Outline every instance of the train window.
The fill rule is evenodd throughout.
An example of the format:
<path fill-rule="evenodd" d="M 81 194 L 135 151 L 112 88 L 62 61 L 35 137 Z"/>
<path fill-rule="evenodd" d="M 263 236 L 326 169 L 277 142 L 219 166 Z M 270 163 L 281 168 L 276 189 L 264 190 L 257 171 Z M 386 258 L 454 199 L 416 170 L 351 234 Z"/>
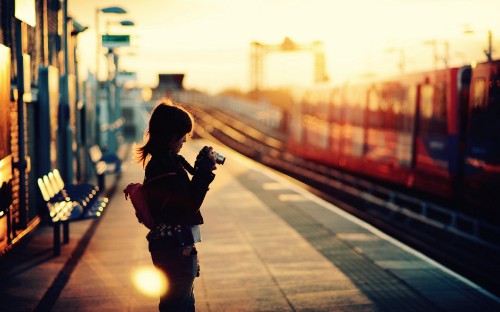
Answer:
<path fill-rule="evenodd" d="M 411 86 L 406 90 L 405 95 L 404 101 L 402 104 L 402 109 L 401 109 L 403 117 L 403 121 L 402 130 L 405 132 L 413 132 L 413 122 L 416 109 L 417 90 L 416 86 Z"/>
<path fill-rule="evenodd" d="M 366 105 L 366 90 L 363 88 L 358 88 L 354 90 L 353 99 L 351 110 L 352 110 L 351 115 L 352 124 L 356 126 L 363 126 L 364 116 L 364 109 Z"/>
<path fill-rule="evenodd" d="M 335 120 L 339 122 L 337 123 L 341 123 L 343 122 L 344 114 L 344 109 L 345 105 L 344 100 L 345 102 L 344 94 L 345 93 L 339 90 L 337 93 L 337 99 L 334 109 L 335 107 Z"/>
<path fill-rule="evenodd" d="M 392 112 L 393 110 L 394 114 L 398 114 L 402 113 L 402 105 L 403 107 L 401 100 L 398 98 L 396 98 L 393 103 L 392 108 Z"/>
<path fill-rule="evenodd" d="M 486 79 L 483 77 L 479 77 L 474 79 L 473 84 L 472 82 L 473 91 L 471 95 L 471 100 L 470 127 L 470 132 L 471 136 L 477 140 L 481 141 L 486 139 L 493 134 L 490 128 L 492 127 L 491 120 L 492 114 L 487 110 L 486 103 Z"/>
<path fill-rule="evenodd" d="M 310 108 L 310 99 L 311 95 L 310 92 L 307 92 L 304 96 L 302 100 L 301 107 L 302 105 L 302 110 L 303 114 L 309 114 Z"/>
<path fill-rule="evenodd" d="M 434 85 L 423 85 L 421 91 L 421 101 L 420 114 L 421 118 L 420 123 L 421 127 L 420 127 L 422 134 L 443 134 L 447 132 L 446 105 L 446 87 L 445 83 Z"/>
<path fill-rule="evenodd" d="M 489 80 L 488 97 L 488 106 L 484 117 L 482 121 L 483 126 L 485 129 L 485 138 L 490 142 L 498 143 L 500 139 L 500 124 L 498 121 L 500 114 L 500 77 L 492 75 Z"/>
<path fill-rule="evenodd" d="M 331 122 L 338 121 L 340 117 L 338 108 L 340 107 L 340 103 L 341 99 L 339 90 L 333 90 L 330 95 L 331 95 L 331 100 L 329 104 L 328 113 L 328 121 Z"/>
<path fill-rule="evenodd" d="M 380 99 L 378 91 L 373 87 L 369 90 L 368 97 L 368 102 L 367 119 L 367 123 L 369 128 L 377 128 L 381 126 L 381 120 L 379 112 L 379 105 Z"/>
<path fill-rule="evenodd" d="M 433 111 L 433 107 L 434 87 L 431 85 L 424 85 L 421 89 L 420 115 L 420 130 L 422 134 L 427 134 L 431 133 L 431 120 Z"/>
<path fill-rule="evenodd" d="M 327 117 L 329 102 L 329 93 L 325 91 L 327 90 L 322 90 L 318 96 L 318 97 L 317 101 L 318 105 L 316 109 L 315 116 L 324 121 Z"/>
<path fill-rule="evenodd" d="M 433 109 L 433 103 L 434 89 L 432 85 L 426 85 L 422 87 L 421 94 L 421 116 L 425 118 L 430 118 L 432 117 Z"/>
<path fill-rule="evenodd" d="M 442 82 L 442 83 L 436 85 L 435 92 L 434 106 L 433 119 L 433 131 L 436 133 L 447 133 L 447 116 L 446 112 L 447 98 L 446 92 L 447 93 L 446 83 Z"/>
<path fill-rule="evenodd" d="M 433 113 L 434 117 L 441 117 L 446 115 L 446 87 L 445 83 L 441 83 L 435 86 L 435 94 L 434 111 Z"/>
<path fill-rule="evenodd" d="M 485 105 L 485 93 L 486 83 L 484 78 L 478 78 L 473 81 L 472 107 L 474 109 L 484 109 Z"/>
<path fill-rule="evenodd" d="M 498 76 L 496 77 L 491 77 L 490 83 L 489 98 L 489 109 L 491 113 L 497 116 L 500 115 L 500 77 Z"/>
<path fill-rule="evenodd" d="M 387 97 L 382 97 L 379 104 L 379 109 L 384 112 L 388 110 L 388 109 L 391 105 L 392 100 L 391 98 L 386 96 Z"/>
<path fill-rule="evenodd" d="M 332 98 L 332 102 L 334 106 L 339 107 L 342 105 L 342 94 L 339 89 L 335 90 Z"/>
<path fill-rule="evenodd" d="M 379 97 L 377 91 L 374 89 L 370 89 L 368 99 L 368 109 L 373 112 L 378 110 L 379 104 Z"/>
<path fill-rule="evenodd" d="M 406 107 L 407 111 L 406 114 L 413 117 L 415 115 L 416 111 L 417 90 L 416 86 L 412 86 L 407 89 L 406 96 L 406 103 L 407 103 Z"/>
<path fill-rule="evenodd" d="M 384 98 L 383 96 L 380 102 L 380 112 L 382 116 L 382 127 L 386 129 L 392 129 L 394 126 L 394 120 L 392 111 L 391 107 L 393 106 L 394 102 L 394 97 L 393 99 L 394 94 L 388 92 Z"/>
<path fill-rule="evenodd" d="M 405 119 L 403 108 L 403 103 L 401 99 L 395 97 L 392 107 L 391 113 L 393 122 L 393 126 L 395 129 L 402 130 L 404 129 L 404 125 Z"/>

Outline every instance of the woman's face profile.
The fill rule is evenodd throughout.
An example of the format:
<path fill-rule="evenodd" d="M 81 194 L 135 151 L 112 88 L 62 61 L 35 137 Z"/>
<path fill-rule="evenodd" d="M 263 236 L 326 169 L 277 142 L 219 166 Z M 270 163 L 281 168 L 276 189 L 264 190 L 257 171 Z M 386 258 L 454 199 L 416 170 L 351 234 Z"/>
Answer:
<path fill-rule="evenodd" d="M 183 136 L 183 137 L 178 140 L 173 141 L 171 145 L 171 149 L 176 153 L 179 153 L 183 145 L 183 143 L 187 141 L 186 139 L 186 135 Z"/>

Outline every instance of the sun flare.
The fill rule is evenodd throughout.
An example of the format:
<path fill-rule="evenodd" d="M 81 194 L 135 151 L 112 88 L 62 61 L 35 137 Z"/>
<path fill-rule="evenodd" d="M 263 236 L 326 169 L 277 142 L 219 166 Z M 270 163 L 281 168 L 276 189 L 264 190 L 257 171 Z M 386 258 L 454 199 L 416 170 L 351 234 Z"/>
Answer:
<path fill-rule="evenodd" d="M 133 277 L 134 284 L 137 289 L 142 293 L 147 296 L 154 297 L 158 297 L 164 293 L 168 290 L 168 282 L 165 276 L 158 270 L 153 268 L 145 267 L 141 267 L 134 272 Z"/>

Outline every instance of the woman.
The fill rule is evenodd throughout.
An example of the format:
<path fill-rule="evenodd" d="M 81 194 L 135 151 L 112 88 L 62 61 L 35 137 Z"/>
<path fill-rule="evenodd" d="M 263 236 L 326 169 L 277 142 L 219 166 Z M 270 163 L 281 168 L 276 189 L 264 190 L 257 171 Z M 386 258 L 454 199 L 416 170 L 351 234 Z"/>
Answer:
<path fill-rule="evenodd" d="M 154 217 L 156 226 L 148 233 L 149 249 L 154 265 L 165 274 L 168 281 L 168 289 L 160 298 L 159 311 L 195 311 L 195 303 L 193 289 L 194 280 L 198 273 L 198 265 L 197 252 L 193 244 L 201 241 L 200 226 L 203 222 L 203 218 L 200 212 L 200 208 L 209 186 L 215 176 L 212 172 L 215 168 L 215 162 L 207 153 L 211 148 L 201 150 L 196 160 L 194 169 L 179 153 L 187 137 L 191 135 L 193 128 L 193 118 L 191 114 L 181 107 L 170 102 L 161 102 L 152 113 L 142 146 L 136 147 L 136 161 L 145 167 L 145 181 L 148 204 Z M 189 180 L 188 172 L 193 176 Z"/>

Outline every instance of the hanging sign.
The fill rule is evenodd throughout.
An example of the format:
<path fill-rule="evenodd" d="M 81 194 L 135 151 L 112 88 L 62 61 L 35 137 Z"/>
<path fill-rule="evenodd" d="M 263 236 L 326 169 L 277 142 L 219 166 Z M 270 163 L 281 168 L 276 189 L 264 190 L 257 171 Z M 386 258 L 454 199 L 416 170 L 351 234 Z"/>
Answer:
<path fill-rule="evenodd" d="M 130 35 L 102 35 L 102 45 L 103 47 L 112 48 L 119 47 L 130 46 Z"/>
<path fill-rule="evenodd" d="M 137 73 L 135 72 L 128 72 L 120 71 L 117 76 L 117 82 L 121 84 L 131 81 L 136 81 L 137 79 Z"/>
<path fill-rule="evenodd" d="M 33 27 L 36 25 L 35 2 L 35 0 L 15 0 L 15 17 Z"/>

